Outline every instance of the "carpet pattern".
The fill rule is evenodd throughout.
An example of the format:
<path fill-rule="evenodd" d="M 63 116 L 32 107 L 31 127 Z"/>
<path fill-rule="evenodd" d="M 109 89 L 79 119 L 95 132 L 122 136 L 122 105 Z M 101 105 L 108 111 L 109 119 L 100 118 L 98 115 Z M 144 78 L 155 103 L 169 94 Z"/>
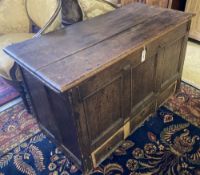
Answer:
<path fill-rule="evenodd" d="M 184 83 L 181 85 L 181 89 L 177 94 L 170 98 L 165 107 L 160 107 L 158 111 L 141 125 L 132 135 L 128 137 L 122 145 L 116 149 L 114 153 L 90 174 L 95 175 L 152 175 L 180 175 L 200 175 L 200 132 L 199 123 L 198 123 L 200 115 L 194 111 L 199 110 L 199 97 L 200 91 Z M 20 133 L 23 133 L 29 136 L 23 140 L 24 136 L 20 138 L 17 133 L 13 138 L 13 141 L 16 137 L 15 142 L 7 143 L 7 145 L 13 145 L 9 150 L 5 146 L 1 148 L 4 155 L 0 156 L 0 175 L 75 175 L 81 174 L 81 171 L 76 168 L 65 156 L 60 148 L 59 148 L 53 143 L 38 129 L 37 132 L 33 132 L 39 126 L 32 120 L 32 121 L 28 128 L 22 127 Z M 8 122 L 4 121 L 2 116 L 7 115 L 13 116 L 13 114 L 20 114 L 17 112 L 9 113 L 5 111 L 3 115 L 0 115 L 2 126 L 9 126 Z M 0 140 L 5 134 L 9 138 L 9 130 L 5 129 L 3 134 L 0 134 Z M 19 104 L 9 109 L 12 111 L 18 111 L 13 108 L 18 108 L 23 111 L 23 106 L 19 107 Z M 21 123 L 15 123 L 15 128 L 19 128 L 25 121 Z M 11 132 L 13 127 L 11 125 Z"/>
<path fill-rule="evenodd" d="M 165 106 L 171 110 L 172 111 L 178 114 L 188 121 L 192 123 L 194 125 L 200 128 L 200 90 L 199 90 L 196 88 L 192 88 L 191 85 L 184 83 L 182 83 L 181 86 L 180 90 L 166 102 Z"/>
<path fill-rule="evenodd" d="M 0 76 L 0 106 L 1 106 L 14 99 L 20 96 L 19 95 L 19 94 L 12 86 L 8 85 Z"/>
<path fill-rule="evenodd" d="M 200 129 L 192 125 L 183 119 L 179 116 L 168 110 L 164 107 L 161 107 L 154 116 L 147 121 L 130 136 L 110 157 L 101 164 L 99 168 L 94 171 L 94 175 L 113 174 L 142 175 L 147 175 L 151 174 L 160 175 L 196 175 L 200 173 Z"/>
<path fill-rule="evenodd" d="M 57 146 L 50 141 L 48 140 L 44 134 L 40 132 L 25 142 L 21 144 L 11 151 L 9 152 L 0 159 L 0 175 L 62 175 L 77 174 L 81 174 L 81 172 L 73 165 L 70 162 L 64 155 L 59 148 L 55 147 Z"/>
<path fill-rule="evenodd" d="M 26 140 L 34 135 L 40 131 L 36 120 L 29 114 L 27 112 L 22 102 L 20 102 L 20 103 L 0 113 L 0 156 L 9 151 Z"/>

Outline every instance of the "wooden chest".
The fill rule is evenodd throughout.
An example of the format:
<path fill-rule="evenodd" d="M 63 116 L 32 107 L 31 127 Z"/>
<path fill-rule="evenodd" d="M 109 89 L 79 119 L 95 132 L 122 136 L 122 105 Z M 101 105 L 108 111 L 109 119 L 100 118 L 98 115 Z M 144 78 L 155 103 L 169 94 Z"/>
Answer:
<path fill-rule="evenodd" d="M 95 167 L 111 153 L 138 125 L 142 121 L 151 113 L 155 111 L 157 107 L 173 93 L 180 83 L 191 17 L 193 17 L 189 14 L 149 6 L 137 3 L 121 8 L 105 15 L 86 21 L 75 24 L 62 30 L 7 47 L 5 51 L 14 58 L 21 68 L 26 86 L 29 92 L 34 113 L 42 127 L 48 136 L 62 146 L 65 152 L 77 166 L 81 168 L 86 175 L 93 167 Z"/>

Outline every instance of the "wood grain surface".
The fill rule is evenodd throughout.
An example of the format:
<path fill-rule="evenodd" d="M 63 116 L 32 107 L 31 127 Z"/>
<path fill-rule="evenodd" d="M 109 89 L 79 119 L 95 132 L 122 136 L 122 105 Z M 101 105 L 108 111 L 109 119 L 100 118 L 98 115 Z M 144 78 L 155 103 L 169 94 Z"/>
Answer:
<path fill-rule="evenodd" d="M 35 38 L 18 44 L 12 45 L 6 48 L 5 51 L 15 59 L 21 66 L 30 71 L 37 77 L 46 83 L 53 90 L 63 92 L 74 86 L 79 82 L 93 75 L 109 66 L 111 64 L 121 59 L 133 51 L 164 34 L 179 25 L 180 25 L 191 18 L 191 14 L 184 13 L 167 9 L 152 7 L 139 3 L 135 3 L 128 6 L 126 6 L 108 14 L 100 16 L 88 21 L 81 22 L 59 31 L 48 34 L 39 38 Z"/>

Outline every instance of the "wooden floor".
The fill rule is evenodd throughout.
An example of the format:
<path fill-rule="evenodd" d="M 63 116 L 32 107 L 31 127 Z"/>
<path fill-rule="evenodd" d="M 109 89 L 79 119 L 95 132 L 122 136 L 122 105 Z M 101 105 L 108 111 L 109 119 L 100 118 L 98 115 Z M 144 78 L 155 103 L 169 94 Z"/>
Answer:
<path fill-rule="evenodd" d="M 187 82 L 199 88 L 200 88 L 200 42 L 189 41 L 188 43 L 186 55 L 183 71 L 183 75 L 182 79 Z"/>

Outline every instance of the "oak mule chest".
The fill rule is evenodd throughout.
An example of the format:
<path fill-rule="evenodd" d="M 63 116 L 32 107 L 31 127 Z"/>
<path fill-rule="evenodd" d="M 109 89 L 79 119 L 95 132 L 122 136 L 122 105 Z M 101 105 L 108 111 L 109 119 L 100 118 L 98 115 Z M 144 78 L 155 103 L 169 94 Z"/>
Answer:
<path fill-rule="evenodd" d="M 37 118 L 42 128 L 52 140 L 61 145 L 64 151 L 77 166 L 86 174 L 108 156 L 149 114 L 154 112 L 158 106 L 172 94 L 180 84 L 181 77 L 191 18 L 191 14 L 171 10 L 148 6 L 143 4 L 135 3 L 121 8 L 107 14 L 85 21 L 78 23 L 64 29 L 49 34 L 7 47 L 5 50 L 9 55 L 13 57 L 21 69 L 24 81 L 28 90 L 30 96 L 34 114 Z"/>

